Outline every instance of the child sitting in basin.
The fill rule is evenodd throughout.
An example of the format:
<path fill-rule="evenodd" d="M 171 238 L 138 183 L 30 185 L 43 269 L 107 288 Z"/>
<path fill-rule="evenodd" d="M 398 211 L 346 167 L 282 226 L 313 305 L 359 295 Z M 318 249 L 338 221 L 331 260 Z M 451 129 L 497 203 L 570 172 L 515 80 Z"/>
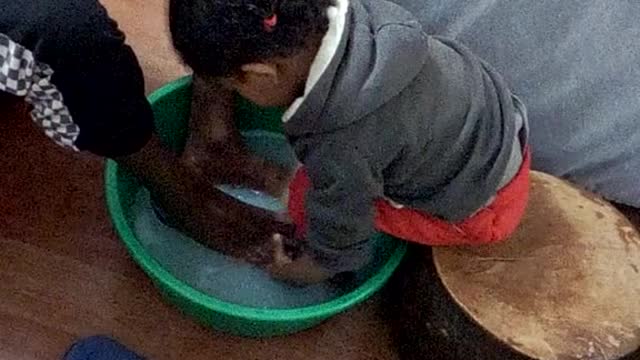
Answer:
<path fill-rule="evenodd" d="M 528 192 L 527 119 L 525 109 L 497 72 L 456 41 L 427 35 L 409 11 L 383 0 L 170 0 L 170 24 L 174 45 L 187 65 L 216 92 L 203 100 L 213 118 L 201 119 L 203 129 L 192 136 L 193 143 L 211 142 L 226 153 L 241 153 L 230 109 L 234 91 L 259 105 L 287 107 L 282 120 L 285 132 L 302 164 L 289 185 L 289 213 L 304 244 L 304 254 L 291 259 L 278 249 L 282 236 L 275 235 L 276 257 L 270 268 L 275 277 L 305 283 L 319 282 L 337 273 L 358 270 L 372 258 L 372 245 L 369 240 L 376 229 L 403 239 L 429 245 L 483 244 L 503 240 L 515 229 L 524 211 Z M 245 162 L 245 167 L 236 169 L 251 183 L 277 193 L 278 187 L 259 177 L 274 172 L 271 165 Z"/>

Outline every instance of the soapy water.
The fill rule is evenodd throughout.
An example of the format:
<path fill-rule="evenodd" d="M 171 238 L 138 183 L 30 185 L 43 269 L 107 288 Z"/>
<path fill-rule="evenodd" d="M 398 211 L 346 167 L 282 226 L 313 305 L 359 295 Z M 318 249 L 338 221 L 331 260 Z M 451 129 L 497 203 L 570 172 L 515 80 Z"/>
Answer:
<path fill-rule="evenodd" d="M 281 309 L 303 307 L 322 303 L 330 300 L 354 288 L 365 280 L 382 265 L 389 252 L 389 242 L 375 240 L 376 251 L 374 259 L 370 265 L 361 271 L 343 278 L 341 282 L 329 282 L 302 287 L 295 287 L 274 279 L 266 272 L 258 267 L 224 255 L 206 247 L 171 227 L 164 224 L 158 216 L 162 216 L 161 211 L 153 206 L 147 189 L 141 189 L 137 194 L 132 210 L 134 227 L 137 238 L 145 249 L 171 274 L 194 288 L 223 301 L 251 307 Z M 262 131 L 254 131 L 242 134 L 249 149 L 269 160 L 292 169 L 298 164 L 292 149 L 284 136 Z M 286 206 L 278 199 L 259 191 L 231 185 L 221 185 L 217 188 L 245 203 L 270 211 L 286 213 Z"/>
<path fill-rule="evenodd" d="M 277 134 L 261 130 L 253 130 L 242 134 L 245 142 L 249 150 L 280 166 L 293 170 L 299 166 L 296 156 L 284 135 Z M 263 192 L 234 185 L 227 184 L 217 186 L 218 189 L 250 205 L 274 212 L 284 213 L 288 210 L 282 201 Z"/>
<path fill-rule="evenodd" d="M 274 279 L 266 272 L 258 267 L 221 254 L 202 245 L 175 229 L 163 224 L 155 214 L 152 208 L 148 191 L 144 189 L 138 192 L 132 211 L 136 236 L 144 248 L 171 274 L 194 288 L 223 301 L 257 308 L 296 308 L 325 302 L 339 295 L 341 290 L 329 283 L 325 283 L 303 287 L 295 287 Z"/>
<path fill-rule="evenodd" d="M 249 189 L 243 187 L 231 185 L 220 185 L 216 187 L 222 191 L 238 200 L 255 207 L 261 208 L 268 211 L 280 213 L 286 213 L 287 208 L 282 201 L 261 191 Z"/>

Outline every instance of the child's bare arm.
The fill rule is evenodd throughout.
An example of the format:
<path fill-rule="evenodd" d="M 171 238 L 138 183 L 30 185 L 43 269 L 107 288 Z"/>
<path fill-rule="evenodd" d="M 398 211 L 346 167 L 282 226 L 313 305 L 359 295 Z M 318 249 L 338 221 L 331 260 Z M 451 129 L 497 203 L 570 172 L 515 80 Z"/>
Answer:
<path fill-rule="evenodd" d="M 235 92 L 220 84 L 217 80 L 196 75 L 194 79 L 193 89 L 192 112 L 190 127 L 190 136 L 182 158 L 197 171 L 202 173 L 215 183 L 229 183 L 245 185 L 257 189 L 266 191 L 278 197 L 285 189 L 289 175 L 289 171 L 250 153 L 243 143 L 240 133 L 234 124 L 233 109 Z"/>

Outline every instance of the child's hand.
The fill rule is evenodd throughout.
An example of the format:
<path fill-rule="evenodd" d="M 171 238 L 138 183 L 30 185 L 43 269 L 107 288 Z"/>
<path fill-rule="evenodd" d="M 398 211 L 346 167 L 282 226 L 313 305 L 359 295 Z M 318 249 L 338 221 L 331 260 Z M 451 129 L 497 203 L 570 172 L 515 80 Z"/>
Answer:
<path fill-rule="evenodd" d="M 330 273 L 314 261 L 308 254 L 304 253 L 295 258 L 290 257 L 285 251 L 284 242 L 282 235 L 276 233 L 273 237 L 273 262 L 267 268 L 274 278 L 297 285 L 306 285 L 313 284 L 325 281 L 331 277 Z"/>

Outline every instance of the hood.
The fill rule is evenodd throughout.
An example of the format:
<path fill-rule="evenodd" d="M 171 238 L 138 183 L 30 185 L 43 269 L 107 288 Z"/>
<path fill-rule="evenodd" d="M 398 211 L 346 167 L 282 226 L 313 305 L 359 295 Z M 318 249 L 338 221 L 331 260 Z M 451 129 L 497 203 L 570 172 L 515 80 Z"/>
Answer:
<path fill-rule="evenodd" d="M 283 119 L 286 132 L 291 136 L 300 136 L 337 130 L 355 122 L 379 108 L 406 88 L 421 71 L 427 59 L 428 51 L 428 40 L 419 23 L 411 14 L 399 6 L 383 0 L 337 0 L 336 6 L 329 31 L 311 68 L 304 96 L 298 99 L 287 111 Z M 343 14 L 344 22 L 335 18 L 339 11 L 341 5 L 347 6 Z M 340 35 L 332 49 L 329 43 L 336 34 Z M 327 48 L 334 52 L 332 57 L 327 57 Z"/>

